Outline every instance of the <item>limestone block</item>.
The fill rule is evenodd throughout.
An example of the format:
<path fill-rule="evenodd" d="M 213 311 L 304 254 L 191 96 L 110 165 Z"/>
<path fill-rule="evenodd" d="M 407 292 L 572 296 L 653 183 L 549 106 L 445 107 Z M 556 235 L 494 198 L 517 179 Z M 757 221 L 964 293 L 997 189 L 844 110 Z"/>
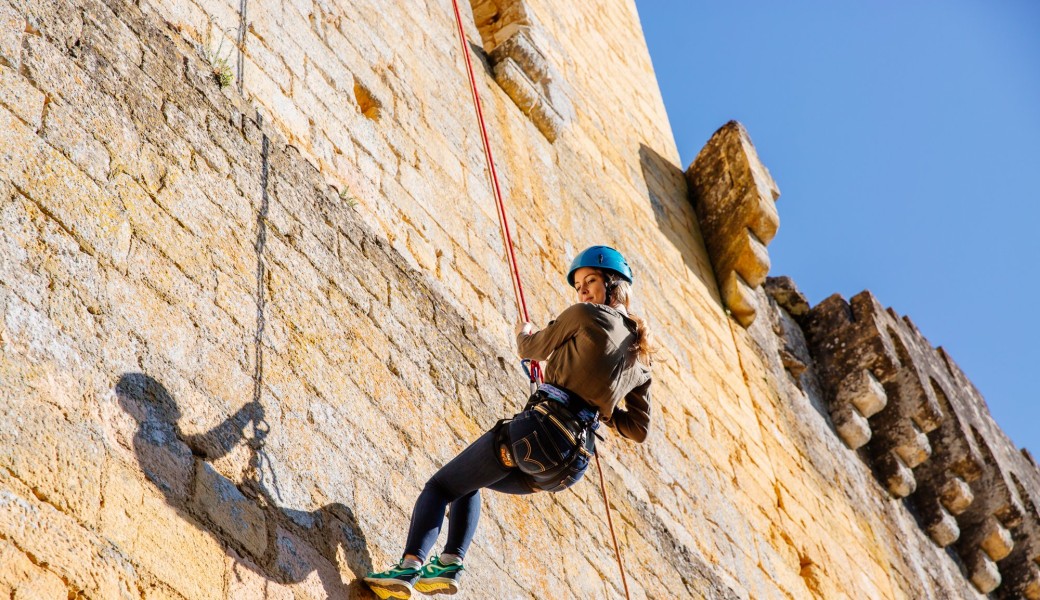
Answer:
<path fill-rule="evenodd" d="M 35 494 L 59 508 L 88 522 L 95 520 L 102 501 L 101 495 L 102 469 L 106 453 L 98 436 L 84 423 L 77 423 L 73 417 L 56 407 L 72 405 L 74 397 L 68 395 L 74 388 L 51 391 L 41 382 L 39 388 L 31 384 L 0 405 L 0 466 L 19 474 L 21 480 L 33 488 Z M 14 332 L 9 329 L 6 334 L 10 338 Z M 55 402 L 39 401 L 43 397 Z"/>
<path fill-rule="evenodd" d="M 736 234 L 730 238 L 730 245 L 723 251 L 724 255 L 733 256 L 732 263 L 728 267 L 739 273 L 751 288 L 758 288 L 765 280 L 770 270 L 770 260 L 766 246 L 761 242 L 750 228 L 746 228 L 745 232 Z"/>
<path fill-rule="evenodd" d="M 831 412 L 831 417 L 838 434 L 849 448 L 855 450 L 866 444 L 871 439 L 871 430 L 867 420 L 854 405 L 846 404 Z"/>
<path fill-rule="evenodd" d="M 492 51 L 488 56 L 493 65 L 507 58 L 511 59 L 531 82 L 537 84 L 551 77 L 550 68 L 547 58 L 543 52 L 539 50 L 532 39 L 529 27 L 518 27 L 512 35 Z"/>
<path fill-rule="evenodd" d="M 694 196 L 698 217 L 713 230 L 722 229 L 731 234 L 743 227 L 749 228 L 765 244 L 771 242 L 780 224 L 775 202 L 781 193 L 760 159 L 746 130 L 739 122 L 731 121 L 716 131 L 687 170 L 686 176 L 695 190 Z"/>
<path fill-rule="evenodd" d="M 875 461 L 875 467 L 890 494 L 897 498 L 901 498 L 911 495 L 916 489 L 916 480 L 912 471 L 895 452 L 888 452 Z"/>
<path fill-rule="evenodd" d="M 471 2 L 473 9 L 473 17 L 485 46 L 488 51 L 492 51 L 500 44 L 512 38 L 520 30 L 538 26 L 526 0 L 476 0 Z"/>
<path fill-rule="evenodd" d="M 495 32 L 495 48 L 488 56 L 496 80 L 522 111 L 531 119 L 542 134 L 551 142 L 555 141 L 567 123 L 574 119 L 573 110 L 564 87 L 563 79 L 541 48 L 546 42 L 538 32 L 537 25 L 514 23 Z M 508 38 L 500 37 L 508 33 Z"/>
<path fill-rule="evenodd" d="M 984 594 L 987 594 L 995 590 L 1001 583 L 1002 579 L 998 568 L 994 561 L 984 554 L 982 551 L 977 552 L 966 561 L 966 566 L 968 573 L 968 577 L 978 591 Z"/>
<path fill-rule="evenodd" d="M 955 517 L 941 507 L 937 507 L 935 514 L 938 518 L 926 526 L 926 530 L 933 541 L 940 547 L 945 547 L 956 541 L 960 536 L 960 530 Z"/>
<path fill-rule="evenodd" d="M 1014 545 L 1014 542 L 1010 531 L 992 517 L 986 520 L 983 530 L 978 534 L 980 539 L 979 546 L 993 561 L 1000 561 L 1009 555 Z"/>
<path fill-rule="evenodd" d="M 506 57 L 494 66 L 495 79 L 498 83 L 524 114 L 531 118 L 540 131 L 550 142 L 554 141 L 561 131 L 563 123 L 559 116 L 542 95 L 535 83 L 531 81 L 511 57 Z"/>
<path fill-rule="evenodd" d="M 198 368 L 194 363 L 198 360 L 197 350 L 200 343 L 199 334 L 193 326 L 189 326 L 190 318 L 182 308 L 172 306 L 149 288 L 137 285 L 129 279 L 118 274 L 114 274 L 108 278 L 106 289 L 107 297 L 111 304 L 114 317 L 117 317 L 133 327 L 137 335 L 143 339 L 172 364 L 189 369 Z"/>
<path fill-rule="evenodd" d="M 83 45 L 88 46 L 91 52 L 96 52 L 102 56 L 123 76 L 133 76 L 142 59 L 141 40 L 133 29 L 125 23 L 109 8 L 84 12 L 84 40 Z"/>
<path fill-rule="evenodd" d="M 895 441 L 893 449 L 895 453 L 899 455 L 903 463 L 909 467 L 914 468 L 923 463 L 931 455 L 931 446 L 926 435 L 922 432 L 911 421 L 902 421 L 887 432 Z"/>
<path fill-rule="evenodd" d="M 14 600 L 65 600 L 71 594 L 61 579 L 52 572 L 34 564 L 32 560 L 7 540 L 0 539 L 0 596 Z"/>
<path fill-rule="evenodd" d="M 974 499 L 971 487 L 964 479 L 953 475 L 943 486 L 940 491 L 940 499 L 942 504 L 951 514 L 958 515 L 962 513 L 970 506 Z"/>
<path fill-rule="evenodd" d="M 20 67 L 22 38 L 26 30 L 27 24 L 25 17 L 5 2 L 0 4 L 0 61 L 4 61 L 15 70 Z"/>
<path fill-rule="evenodd" d="M 292 588 L 278 583 L 262 575 L 262 570 L 252 562 L 237 555 L 234 551 L 230 551 L 227 561 L 228 584 L 227 597 L 239 600 L 295 600 Z"/>
<path fill-rule="evenodd" d="M 104 488 L 105 504 L 103 508 L 101 524 L 108 540 L 119 546 L 124 555 L 152 573 L 185 597 L 193 599 L 210 597 L 212 589 L 221 589 L 224 569 L 224 551 L 220 544 L 191 517 L 177 498 L 165 495 L 161 489 L 147 481 L 130 466 L 114 463 Z"/>
<path fill-rule="evenodd" d="M 19 74 L 12 68 L 5 66 L 0 61 L 0 104 L 6 107 L 35 130 L 40 129 L 46 99 L 44 93 L 32 86 L 30 82 Z"/>
<path fill-rule="evenodd" d="M 23 70 L 39 89 L 53 97 L 54 101 L 62 100 L 74 107 L 80 117 L 81 126 L 108 149 L 114 160 L 134 160 L 140 148 L 140 136 L 131 118 L 121 106 L 121 100 L 105 93 L 88 71 L 70 57 L 41 38 L 29 35 L 25 41 L 26 51 L 23 60 Z"/>
<path fill-rule="evenodd" d="M 767 278 L 764 287 L 769 296 L 773 298 L 781 308 L 797 320 L 799 320 L 809 312 L 810 306 L 806 297 L 800 292 L 792 279 L 786 276 Z"/>
<path fill-rule="evenodd" d="M 754 321 L 756 314 L 757 299 L 753 288 L 735 271 L 730 271 L 723 281 L 721 288 L 728 307 L 732 315 L 742 326 L 747 327 Z"/>
<path fill-rule="evenodd" d="M 109 598 L 121 600 L 135 600 L 139 598 L 136 568 L 112 542 L 84 528 L 72 517 L 37 499 L 30 489 L 11 477 L 6 469 L 0 469 L 0 537 L 11 542 L 27 555 L 31 554 L 37 563 L 46 563 L 52 571 L 68 583 L 66 593 L 78 591 L 88 597 Z"/>
<path fill-rule="evenodd" d="M 275 535 L 276 552 L 276 567 L 279 573 L 290 585 L 296 594 L 316 600 L 336 595 L 339 590 L 346 591 L 342 576 L 337 567 L 324 558 L 315 548 L 296 535 L 279 527 Z"/>
<path fill-rule="evenodd" d="M 163 105 L 163 113 L 169 126 L 180 136 L 217 172 L 226 173 L 231 169 L 227 157 L 224 152 L 210 137 L 204 129 L 204 125 L 196 122 L 173 103 L 168 102 Z"/>
<path fill-rule="evenodd" d="M 42 206 L 72 234 L 88 253 L 100 258 L 106 256 L 113 260 L 117 260 L 121 228 L 124 224 L 120 203 L 109 194 L 100 190 L 94 182 L 66 160 L 51 147 L 37 138 L 35 133 L 6 110 L 0 109 L 0 146 L 10 151 L 0 156 L 0 168 L 28 196 Z"/>
<path fill-rule="evenodd" d="M 65 156 L 96 181 L 101 182 L 107 179 L 110 171 L 110 155 L 103 145 L 79 125 L 80 116 L 75 113 L 68 104 L 63 102 L 49 104 L 46 117 L 43 121 L 43 136 L 49 143 L 62 152 Z"/>
<path fill-rule="evenodd" d="M 7 290 L 14 293 L 38 310 L 45 308 L 50 277 L 40 266 L 44 258 L 42 253 L 33 251 L 40 236 L 49 230 L 46 217 L 27 200 L 19 196 L 12 186 L 4 182 L 0 182 L 0 227 L 5 233 L 0 239 L 0 253 L 4 258 L 0 263 L 0 279 Z"/>
<path fill-rule="evenodd" d="M 780 223 L 774 203 L 780 192 L 759 160 L 747 132 L 739 123 L 732 121 L 717 130 L 687 170 L 686 175 L 700 227 L 725 304 L 731 311 L 742 315 L 741 324 L 746 328 L 755 318 L 743 305 L 747 295 L 735 286 L 729 285 L 731 272 L 738 272 L 751 289 L 762 284 L 770 268 L 766 246 L 773 238 Z"/>
<path fill-rule="evenodd" d="M 836 398 L 839 404 L 851 403 L 864 416 L 869 418 L 882 410 L 887 404 L 888 399 L 883 386 L 868 370 L 864 369 L 850 374 L 840 382 Z"/>

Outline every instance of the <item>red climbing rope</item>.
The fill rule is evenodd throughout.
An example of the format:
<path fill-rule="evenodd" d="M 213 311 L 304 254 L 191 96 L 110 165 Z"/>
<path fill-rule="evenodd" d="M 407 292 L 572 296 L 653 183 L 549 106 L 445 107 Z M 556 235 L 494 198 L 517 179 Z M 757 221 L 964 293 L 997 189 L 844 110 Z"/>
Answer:
<path fill-rule="evenodd" d="M 613 526 L 604 478 L 598 451 L 595 456 L 604 501 L 606 508 L 606 515 L 620 571 L 626 599 L 630 598 L 629 589 L 627 583 L 615 532 Z"/>
<path fill-rule="evenodd" d="M 458 31 L 460 43 L 462 47 L 474 105 L 480 128 L 485 156 L 489 171 L 505 245 L 513 286 L 518 308 L 524 322 L 530 321 L 527 309 L 505 208 L 490 145 L 486 126 L 472 65 L 471 55 L 465 33 L 457 0 L 452 0 Z M 607 519 L 622 580 L 626 599 L 631 598 L 612 521 L 609 502 L 601 465 L 597 452 L 596 461 L 604 500 L 606 507 Z M 529 375 L 533 385 L 541 382 L 541 370 L 537 361 L 531 361 Z"/>
<path fill-rule="evenodd" d="M 465 64 L 470 84 L 471 93 L 480 129 L 486 161 L 488 166 L 502 232 L 518 309 L 524 322 L 530 321 L 524 295 L 507 216 L 496 170 L 475 78 L 472 67 L 472 61 L 462 22 L 457 0 L 452 0 L 459 36 L 465 59 Z M 531 361 L 530 376 L 532 384 L 541 383 L 541 369 L 537 361 Z"/>
<path fill-rule="evenodd" d="M 505 243 L 518 306 L 524 321 L 529 321 L 529 317 L 518 272 L 516 259 L 505 209 L 488 135 L 485 121 L 473 71 L 469 46 L 466 39 L 457 0 L 452 0 L 461 44 L 465 58 L 465 64 L 469 79 L 471 92 L 480 128 L 486 160 L 490 173 L 493 191 L 497 205 L 499 218 Z"/>

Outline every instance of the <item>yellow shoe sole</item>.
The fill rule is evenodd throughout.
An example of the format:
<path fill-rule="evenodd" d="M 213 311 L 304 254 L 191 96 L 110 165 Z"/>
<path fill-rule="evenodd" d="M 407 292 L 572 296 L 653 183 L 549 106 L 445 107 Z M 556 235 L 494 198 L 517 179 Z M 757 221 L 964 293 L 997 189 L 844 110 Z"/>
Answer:
<path fill-rule="evenodd" d="M 425 594 L 436 594 L 455 595 L 459 590 L 459 586 L 456 580 L 448 578 L 428 578 L 417 581 L 415 585 L 415 590 Z"/>
<path fill-rule="evenodd" d="M 387 600 L 391 599 L 400 600 L 406 600 L 412 597 L 412 588 L 406 584 L 398 582 L 392 582 L 388 580 L 366 578 L 364 581 L 373 592 L 382 600 Z"/>

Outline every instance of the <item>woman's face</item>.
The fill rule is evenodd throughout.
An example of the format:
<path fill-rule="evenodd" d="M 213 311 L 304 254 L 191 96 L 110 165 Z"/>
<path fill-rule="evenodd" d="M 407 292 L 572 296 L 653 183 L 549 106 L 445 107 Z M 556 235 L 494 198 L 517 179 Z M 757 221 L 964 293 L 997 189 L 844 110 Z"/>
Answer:
<path fill-rule="evenodd" d="M 575 287 L 580 302 L 589 302 L 599 304 L 606 304 L 606 282 L 602 273 L 594 268 L 588 267 L 583 267 L 576 270 L 574 275 Z"/>

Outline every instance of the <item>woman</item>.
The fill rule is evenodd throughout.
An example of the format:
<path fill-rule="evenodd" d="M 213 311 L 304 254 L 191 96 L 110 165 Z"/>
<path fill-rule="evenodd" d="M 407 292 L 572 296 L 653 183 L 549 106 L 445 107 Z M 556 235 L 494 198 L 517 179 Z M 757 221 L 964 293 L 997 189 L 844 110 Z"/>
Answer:
<path fill-rule="evenodd" d="M 403 558 L 387 571 L 369 574 L 364 580 L 380 598 L 410 598 L 412 589 L 431 594 L 458 592 L 464 555 L 473 537 L 479 517 L 481 487 L 508 494 L 528 494 L 540 491 L 560 492 L 580 480 L 594 451 L 595 431 L 601 421 L 616 429 L 621 435 L 640 443 L 646 439 L 650 416 L 650 339 L 645 322 L 629 312 L 633 273 L 622 255 L 611 247 L 593 246 L 580 253 L 573 261 L 566 280 L 577 291 L 578 301 L 542 330 L 535 332 L 531 322 L 517 325 L 517 344 L 521 357 L 546 362 L 545 382 L 529 400 L 523 412 L 500 422 L 442 468 L 426 484 L 415 505 Z M 447 542 L 443 553 L 422 564 L 441 530 L 445 509 L 450 504 Z M 623 398 L 626 408 L 617 408 Z"/>

